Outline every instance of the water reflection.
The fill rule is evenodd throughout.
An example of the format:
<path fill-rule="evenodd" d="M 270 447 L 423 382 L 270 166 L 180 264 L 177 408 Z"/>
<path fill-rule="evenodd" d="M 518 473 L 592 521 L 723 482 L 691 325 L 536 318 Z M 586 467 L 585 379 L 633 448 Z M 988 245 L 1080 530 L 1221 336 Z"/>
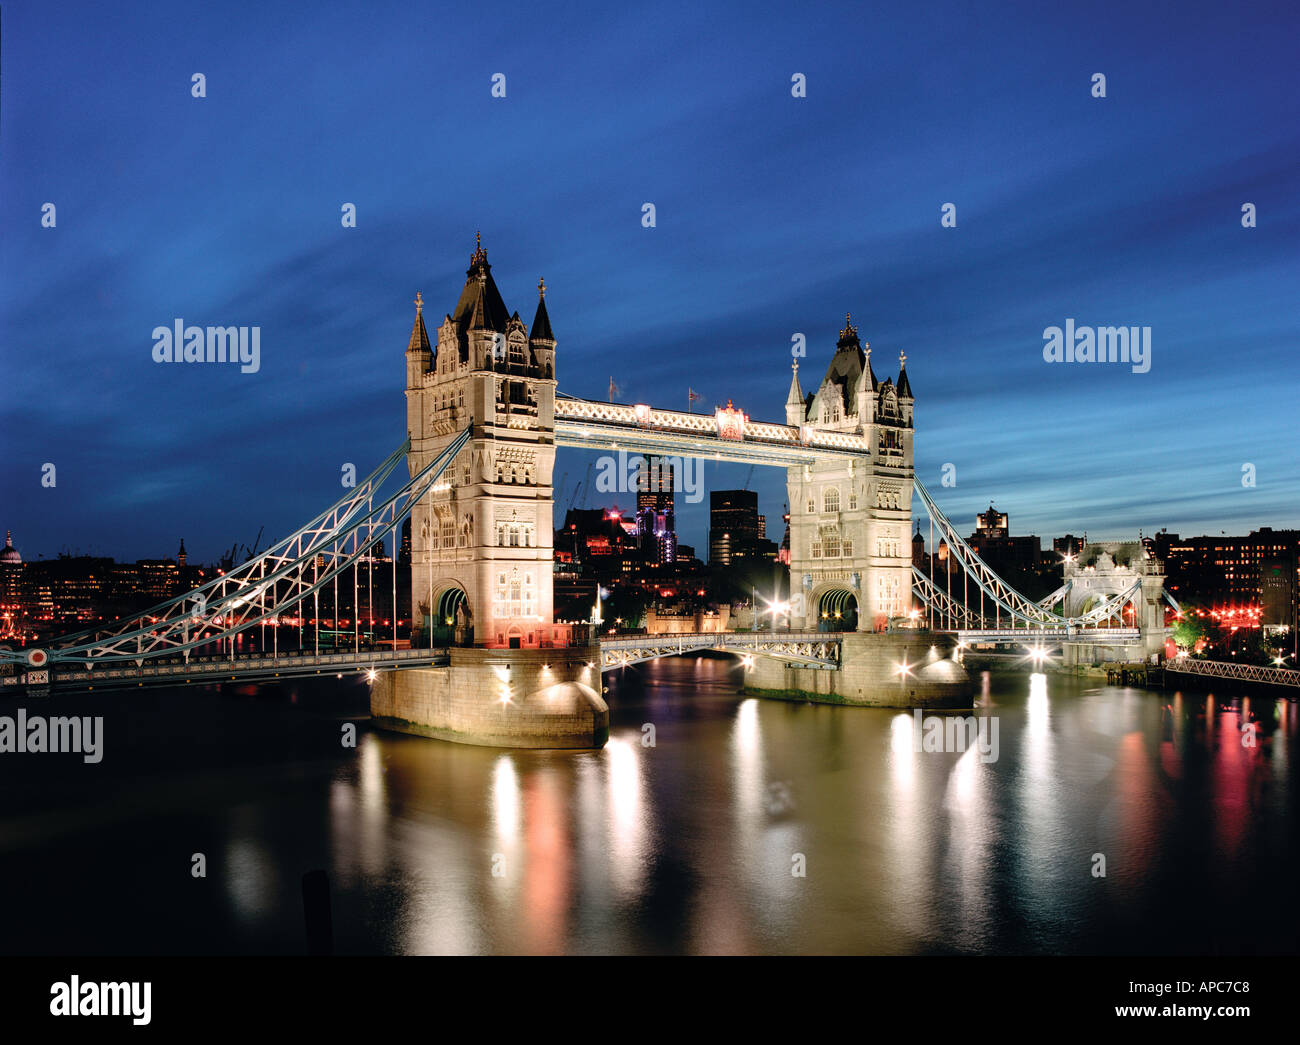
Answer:
<path fill-rule="evenodd" d="M 52 786 L 10 801 L 42 829 L 24 831 L 13 813 L 0 828 L 13 859 L 0 863 L 0 888 L 28 900 L 6 926 L 13 951 L 120 951 L 123 938 L 142 951 L 253 953 L 303 950 L 301 875 L 318 866 L 329 870 L 339 953 L 1185 953 L 1290 952 L 1300 931 L 1295 905 L 1272 905 L 1260 916 L 1242 917 L 1242 898 L 1267 897 L 1300 873 L 1296 817 L 1295 702 L 1131 690 L 1054 674 L 994 673 L 983 676 L 974 721 L 999 723 L 999 757 L 983 761 L 978 750 L 918 751 L 922 728 L 910 713 L 795 704 L 742 697 L 728 660 L 664 660 L 606 677 L 612 714 L 610 743 L 598 752 L 505 751 L 364 731 L 355 750 L 300 742 L 313 723 L 309 699 L 280 714 L 269 701 L 252 707 L 268 740 L 256 766 L 232 766 L 225 737 L 205 743 L 204 725 L 229 719 L 215 695 L 174 729 L 197 739 L 184 765 L 160 758 L 140 739 L 98 778 L 111 803 Z M 58 907 L 60 879 L 38 869 L 63 866 L 85 850 L 106 854 L 82 887 L 87 908 L 102 912 L 93 927 L 52 928 L 38 912 Z M 174 865 L 178 836 L 210 853 L 208 907 L 181 925 L 172 912 L 193 910 L 195 891 L 188 877 L 148 871 Z M 646 722 L 656 724 L 656 746 L 641 745 Z M 1092 874 L 1094 853 L 1106 857 L 1106 877 Z M 806 859 L 806 878 L 792 874 L 797 854 Z M 319 735 L 337 738 L 332 720 Z"/>

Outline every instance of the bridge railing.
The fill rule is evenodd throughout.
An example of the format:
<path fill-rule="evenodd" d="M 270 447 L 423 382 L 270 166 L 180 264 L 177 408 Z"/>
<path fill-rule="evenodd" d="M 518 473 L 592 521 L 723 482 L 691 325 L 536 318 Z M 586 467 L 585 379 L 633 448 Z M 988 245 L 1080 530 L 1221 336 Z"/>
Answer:
<path fill-rule="evenodd" d="M 1204 660 L 1186 656 L 1180 656 L 1166 661 L 1165 668 L 1169 672 L 1253 682 L 1258 682 L 1295 687 L 1300 687 L 1300 670 L 1276 667 Z"/>

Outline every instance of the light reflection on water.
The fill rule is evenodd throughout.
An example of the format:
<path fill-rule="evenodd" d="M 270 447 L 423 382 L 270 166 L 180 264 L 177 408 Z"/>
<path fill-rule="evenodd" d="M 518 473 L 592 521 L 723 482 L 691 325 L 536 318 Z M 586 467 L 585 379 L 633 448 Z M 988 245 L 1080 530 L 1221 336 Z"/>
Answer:
<path fill-rule="evenodd" d="M 1298 732 L 1295 703 L 1128 690 L 1056 675 L 1001 674 L 979 677 L 976 717 L 998 720 L 999 758 L 987 764 L 977 751 L 919 752 L 911 713 L 794 704 L 739 696 L 730 662 L 682 657 L 606 676 L 613 715 L 609 744 L 599 752 L 500 751 L 363 730 L 357 749 L 338 751 L 337 726 L 325 722 L 317 744 L 302 706 L 263 726 L 293 739 L 294 755 L 278 754 L 256 769 L 227 767 L 220 747 L 193 755 L 194 766 L 135 781 L 127 760 L 98 807 L 86 796 L 51 797 L 41 818 L 5 819 L 0 841 L 23 859 L 0 863 L 0 888 L 23 889 L 38 910 L 60 879 L 40 872 L 88 846 L 114 853 L 82 887 L 100 912 L 76 928 L 15 921 L 13 951 L 251 953 L 303 950 L 299 876 L 315 866 L 329 871 L 337 951 L 416 953 L 1105 953 L 1294 951 L 1299 920 L 1282 887 L 1298 872 L 1293 746 Z M 203 892 L 169 866 L 177 851 L 208 851 L 215 891 Z M 1243 744 L 1241 724 L 1254 718 L 1256 745 Z M 655 724 L 655 746 L 643 745 L 643 723 Z M 1098 853 L 1105 858 L 1105 878 L 1092 874 Z"/>

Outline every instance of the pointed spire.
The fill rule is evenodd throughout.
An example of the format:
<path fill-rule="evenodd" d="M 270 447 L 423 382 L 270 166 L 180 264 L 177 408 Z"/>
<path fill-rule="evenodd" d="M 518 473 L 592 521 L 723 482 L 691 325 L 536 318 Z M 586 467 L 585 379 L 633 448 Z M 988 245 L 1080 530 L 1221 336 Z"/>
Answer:
<path fill-rule="evenodd" d="M 871 349 L 869 343 L 864 342 L 863 347 L 864 351 L 863 356 L 863 369 L 864 381 L 867 389 L 874 393 L 879 390 L 879 385 L 872 369 L 870 360 L 871 356 Z"/>
<path fill-rule="evenodd" d="M 857 328 L 853 326 L 850 314 L 846 311 L 845 328 L 841 330 L 837 347 L 844 348 L 853 345 L 857 345 L 859 341 Z"/>
<path fill-rule="evenodd" d="M 481 243 L 481 232 L 476 230 L 476 248 L 471 260 L 471 268 L 481 264 L 486 263 L 486 253 L 483 249 Z"/>
<path fill-rule="evenodd" d="M 549 342 L 554 346 L 555 340 L 550 323 L 548 311 L 545 304 L 545 294 L 546 290 L 544 279 L 539 279 L 538 289 L 539 293 L 538 307 L 531 328 L 531 335 L 530 340 L 534 342 Z"/>
<path fill-rule="evenodd" d="M 422 316 L 423 298 L 418 290 L 414 302 L 417 311 L 408 345 L 407 352 L 420 351 L 431 351 L 429 339 Z"/>
<path fill-rule="evenodd" d="M 900 349 L 900 371 L 897 389 L 900 398 L 912 398 L 913 394 L 910 385 L 905 369 L 906 357 L 905 353 Z"/>
<path fill-rule="evenodd" d="M 798 360 L 792 361 L 792 380 L 786 403 L 787 406 L 791 406 L 802 407 L 804 396 L 797 376 L 798 366 Z"/>

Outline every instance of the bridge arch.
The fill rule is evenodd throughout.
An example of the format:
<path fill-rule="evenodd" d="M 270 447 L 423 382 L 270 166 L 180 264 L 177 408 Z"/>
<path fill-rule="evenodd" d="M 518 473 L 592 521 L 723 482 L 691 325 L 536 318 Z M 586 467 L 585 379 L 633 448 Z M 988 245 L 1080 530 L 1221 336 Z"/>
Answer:
<path fill-rule="evenodd" d="M 843 583 L 823 587 L 814 593 L 815 600 L 817 631 L 857 631 L 859 622 L 859 603 L 857 593 Z"/>
<path fill-rule="evenodd" d="M 424 617 L 425 628 L 431 631 L 433 645 L 447 645 L 453 643 L 458 611 L 463 607 L 467 614 L 472 613 L 472 606 L 467 592 L 464 587 L 457 583 L 446 583 L 440 588 L 435 588 L 435 594 Z"/>

